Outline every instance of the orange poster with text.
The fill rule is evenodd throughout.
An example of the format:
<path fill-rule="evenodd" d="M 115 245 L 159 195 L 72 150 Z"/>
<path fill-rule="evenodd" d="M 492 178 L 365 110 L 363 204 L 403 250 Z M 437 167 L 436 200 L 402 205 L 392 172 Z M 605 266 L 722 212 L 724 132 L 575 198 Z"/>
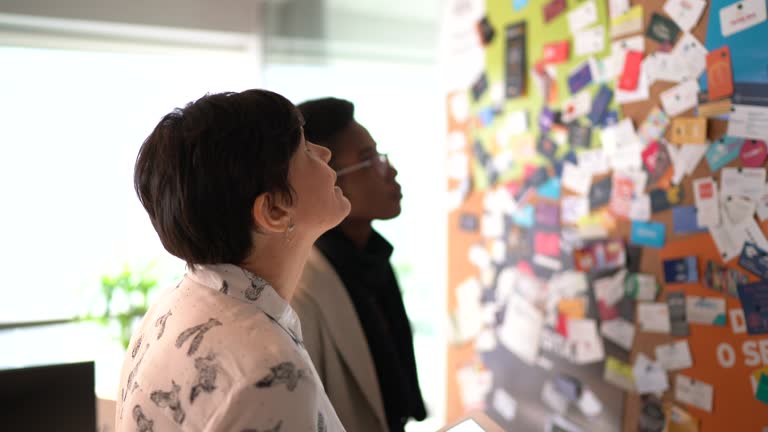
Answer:
<path fill-rule="evenodd" d="M 700 419 L 702 432 L 742 431 L 747 432 L 762 432 L 768 425 L 768 405 L 756 399 L 754 388 L 750 379 L 753 372 L 768 364 L 768 335 L 750 335 L 745 332 L 736 334 L 732 327 L 730 311 L 742 308 L 739 300 L 727 294 L 707 288 L 703 280 L 707 261 L 711 260 L 723 266 L 713 241 L 707 232 L 685 237 L 668 243 L 659 254 L 661 260 L 696 255 L 698 260 L 699 283 L 664 284 L 664 295 L 669 292 L 682 291 L 688 296 L 725 297 L 727 325 L 721 326 L 690 323 L 690 337 L 677 339 L 688 339 L 694 367 L 676 372 L 712 385 L 714 389 L 712 412 L 707 412 L 696 407 L 678 402 Z M 724 265 L 749 276 L 751 282 L 758 279 L 737 265 L 737 258 Z M 675 397 L 675 376 L 672 372 L 669 377 L 672 391 L 667 393 L 671 399 Z M 652 347 L 643 347 L 647 354 L 652 354 Z M 663 282 L 663 274 L 658 274 L 659 279 Z"/>

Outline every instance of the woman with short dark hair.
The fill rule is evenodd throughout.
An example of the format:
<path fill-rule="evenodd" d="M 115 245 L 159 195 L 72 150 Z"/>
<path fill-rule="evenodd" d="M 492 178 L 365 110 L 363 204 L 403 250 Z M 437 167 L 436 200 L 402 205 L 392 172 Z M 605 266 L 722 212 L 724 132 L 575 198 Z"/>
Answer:
<path fill-rule="evenodd" d="M 160 294 L 133 336 L 123 367 L 117 405 L 117 430 L 160 431 L 343 431 L 303 344 L 299 319 L 289 304 L 313 242 L 324 232 L 339 223 L 349 213 L 350 203 L 335 184 L 336 174 L 328 165 L 331 152 L 304 139 L 302 116 L 295 106 L 282 96 L 263 90 L 208 95 L 165 116 L 142 145 L 135 166 L 135 189 L 166 250 L 187 262 L 188 271 L 179 285 Z"/>

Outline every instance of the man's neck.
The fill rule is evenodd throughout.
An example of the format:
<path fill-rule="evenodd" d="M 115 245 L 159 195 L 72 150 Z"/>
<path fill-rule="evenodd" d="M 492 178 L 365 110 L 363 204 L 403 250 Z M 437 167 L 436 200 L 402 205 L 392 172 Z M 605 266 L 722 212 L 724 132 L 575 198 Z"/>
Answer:
<path fill-rule="evenodd" d="M 339 229 L 343 232 L 346 237 L 351 240 L 357 249 L 362 250 L 365 248 L 373 232 L 370 220 L 366 220 L 346 219 L 339 225 Z"/>

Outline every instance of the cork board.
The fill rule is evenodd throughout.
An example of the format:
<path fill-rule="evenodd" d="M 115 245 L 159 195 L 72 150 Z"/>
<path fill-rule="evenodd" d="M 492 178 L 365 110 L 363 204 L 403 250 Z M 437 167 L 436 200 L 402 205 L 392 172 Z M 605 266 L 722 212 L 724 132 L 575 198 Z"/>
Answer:
<path fill-rule="evenodd" d="M 742 352 L 745 343 L 758 343 L 761 338 L 744 334 L 734 335 L 729 326 L 723 327 L 692 325 L 689 340 L 694 366 L 682 373 L 714 385 L 714 405 L 711 413 L 680 404 L 701 421 L 701 431 L 708 432 L 727 430 L 758 430 L 768 424 L 768 410 L 750 394 L 748 373 L 761 366 L 747 365 Z M 652 221 L 666 224 L 666 246 L 660 249 L 644 248 L 640 264 L 640 272 L 654 274 L 661 285 L 661 292 L 656 301 L 664 302 L 668 291 L 683 291 L 688 295 L 712 295 L 712 291 L 699 284 L 677 284 L 666 286 L 663 282 L 662 259 L 693 255 L 699 256 L 699 274 L 702 275 L 707 259 L 717 260 L 717 251 L 708 233 L 690 235 L 676 235 L 672 229 L 672 211 L 667 210 L 653 214 Z M 455 289 L 462 281 L 477 275 L 477 270 L 467 259 L 470 246 L 486 241 L 479 232 L 469 232 L 460 228 L 462 214 L 482 215 L 484 192 L 475 181 L 475 186 L 458 209 L 448 214 L 448 312 L 453 313 L 457 306 Z M 487 11 L 490 22 L 498 29 L 509 23 L 523 19 L 528 22 L 528 33 L 538 35 L 528 39 L 529 67 L 538 55 L 542 43 L 563 38 L 562 25 L 559 30 L 539 29 L 536 25 L 541 22 L 541 7 L 544 2 L 533 1 L 521 12 L 512 12 L 508 1 L 487 1 Z M 477 361 L 478 355 L 472 342 L 449 345 L 447 357 L 447 420 L 453 420 L 464 412 L 455 372 L 462 367 Z M 676 84 L 667 82 L 657 82 L 650 87 L 651 96 L 648 100 L 618 107 L 622 117 L 631 118 L 637 128 L 653 107 L 660 106 L 659 94 Z M 682 339 L 671 336 L 641 332 L 637 330 L 632 351 L 627 358 L 632 361 L 641 352 L 653 358 L 656 345 Z M 638 395 L 628 392 L 622 403 L 621 421 L 623 431 L 637 431 L 641 402 Z M 529 83 L 528 97 L 504 103 L 504 111 L 526 109 L 534 118 L 531 124 L 533 134 L 537 133 L 536 119 L 542 100 Z M 449 132 L 464 132 L 468 139 L 489 139 L 489 134 L 472 118 L 462 122 L 455 119 L 449 111 L 447 115 Z M 501 48 L 493 44 L 503 44 L 500 37 L 486 47 L 486 67 L 490 83 L 501 79 Z M 711 173 L 706 162 L 702 161 L 691 176 L 686 176 L 680 184 L 685 193 L 682 205 L 693 205 L 692 180 L 710 175 L 719 180 L 719 172 Z M 661 13 L 664 0 L 631 1 L 643 6 L 645 29 L 654 11 Z M 729 344 L 737 356 L 732 367 L 723 367 L 718 360 L 717 352 L 721 344 Z M 708 119 L 708 138 L 713 141 L 724 135 L 727 125 L 725 121 Z M 692 32 L 703 44 L 710 11 L 708 7 Z M 628 240 L 630 221 L 618 219 L 613 235 Z M 669 373 L 671 389 L 665 393 L 664 401 L 673 400 L 675 373 Z M 659 45 L 654 41 L 645 37 L 645 54 L 656 51 Z M 725 296 L 728 310 L 740 307 L 738 300 Z M 605 2 L 599 2 L 601 23 L 606 19 Z M 449 180 L 448 187 L 452 190 L 460 186 L 456 180 Z M 566 89 L 563 74 L 559 74 L 560 89 Z M 487 103 L 481 99 L 472 104 L 475 109 Z M 522 372 L 511 368 L 507 372 L 511 377 Z M 576 1 L 568 1 L 569 10 L 578 5 Z M 727 267 L 738 268 L 736 262 L 729 262 Z M 573 66 L 584 59 L 574 59 L 569 66 Z M 738 158 L 728 166 L 739 166 Z M 695 112 L 691 111 L 680 115 L 693 116 Z M 612 430 L 597 428 L 589 430 Z M 757 279 L 750 275 L 750 281 Z"/>

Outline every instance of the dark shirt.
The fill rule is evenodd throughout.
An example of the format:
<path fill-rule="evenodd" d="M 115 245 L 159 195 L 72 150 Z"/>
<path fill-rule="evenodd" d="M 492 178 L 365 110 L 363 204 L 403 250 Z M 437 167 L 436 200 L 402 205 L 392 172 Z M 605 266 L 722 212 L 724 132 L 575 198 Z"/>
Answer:
<path fill-rule="evenodd" d="M 374 362 L 388 425 L 391 431 L 404 431 L 404 426 L 410 417 L 420 421 L 427 417 L 418 382 L 413 346 L 413 337 L 397 281 L 389 261 L 393 248 L 384 238 L 374 231 L 364 249 L 360 251 L 337 227 L 318 238 L 316 246 L 334 267 L 349 294 L 366 337 L 369 349 Z"/>

